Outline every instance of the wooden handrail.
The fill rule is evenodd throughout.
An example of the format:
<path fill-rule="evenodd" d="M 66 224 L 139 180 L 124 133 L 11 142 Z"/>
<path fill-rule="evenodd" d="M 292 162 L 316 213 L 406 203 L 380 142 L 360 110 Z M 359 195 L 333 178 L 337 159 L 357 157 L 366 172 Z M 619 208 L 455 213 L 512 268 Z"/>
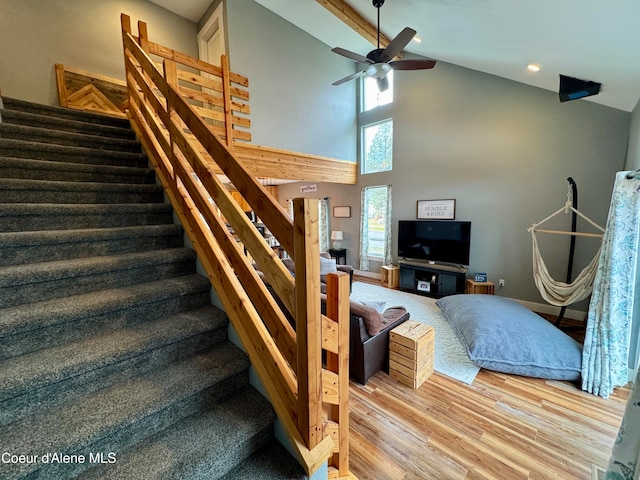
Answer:
<path fill-rule="evenodd" d="M 242 97 L 241 90 L 231 88 L 231 81 L 248 85 L 248 79 L 228 71 L 228 63 L 223 58 L 222 67 L 215 67 L 149 41 L 146 23 L 138 22 L 138 38 L 132 36 L 129 16 L 122 14 L 121 23 L 129 106 L 128 116 L 191 242 L 281 421 L 299 458 L 310 475 L 328 460 L 332 477 L 348 477 L 348 299 L 349 293 L 348 276 L 331 274 L 328 286 L 327 317 L 320 314 L 319 248 L 317 221 L 317 199 L 296 199 L 294 221 L 249 172 L 233 153 L 234 96 Z M 179 81 L 183 77 L 177 61 L 221 77 L 224 127 L 212 128 L 189 101 L 208 98 L 191 91 L 185 95 Z M 297 274 L 295 279 L 250 221 L 217 176 L 220 171 L 226 175 L 285 249 L 294 259 Z M 160 70 L 150 55 L 164 56 Z M 327 366 L 322 366 L 322 349 L 327 350 Z M 214 134 L 222 128 L 226 145 Z M 268 289 L 267 284 L 271 286 L 280 303 Z M 288 319 L 294 318 L 295 330 Z"/>

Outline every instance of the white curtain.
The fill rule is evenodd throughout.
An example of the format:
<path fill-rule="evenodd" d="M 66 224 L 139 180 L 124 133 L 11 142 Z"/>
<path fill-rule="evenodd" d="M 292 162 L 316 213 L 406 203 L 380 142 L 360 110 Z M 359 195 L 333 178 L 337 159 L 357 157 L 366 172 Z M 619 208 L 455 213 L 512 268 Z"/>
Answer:
<path fill-rule="evenodd" d="M 329 248 L 329 236 L 328 213 L 328 203 L 326 198 L 320 199 L 318 204 L 319 212 L 319 244 L 320 252 L 327 252 Z"/>
<path fill-rule="evenodd" d="M 627 401 L 624 416 L 609 461 L 606 474 L 604 479 L 611 480 L 638 480 L 640 475 L 640 371 L 639 369 L 630 396 Z"/>
<path fill-rule="evenodd" d="M 291 220 L 293 220 L 294 214 L 293 200 L 291 199 L 287 199 L 287 209 Z"/>
<path fill-rule="evenodd" d="M 627 178 L 629 172 L 617 172 L 602 247 L 589 308 L 583 353 L 582 372 L 582 389 L 605 398 L 610 395 L 615 387 L 625 385 L 628 379 L 628 361 L 630 336 L 634 305 L 635 284 L 640 234 L 640 180 L 634 177 Z"/>
<path fill-rule="evenodd" d="M 360 227 L 360 264 L 359 266 L 360 270 L 367 271 L 369 270 L 368 250 L 369 241 L 368 234 L 368 215 L 369 205 L 368 198 L 366 194 L 366 187 L 361 189 L 361 204 Z"/>
<path fill-rule="evenodd" d="M 391 185 L 388 185 L 387 188 L 386 209 L 384 213 L 384 222 L 385 228 L 383 265 L 390 265 L 392 261 L 391 243 L 392 235 L 391 221 L 392 203 L 392 190 Z"/>
<path fill-rule="evenodd" d="M 328 203 L 326 198 L 324 198 L 319 200 L 318 212 L 319 216 L 319 244 L 320 252 L 327 252 L 329 248 L 329 235 L 328 212 Z M 287 209 L 292 221 L 294 216 L 293 207 L 293 199 L 287 199 Z"/>

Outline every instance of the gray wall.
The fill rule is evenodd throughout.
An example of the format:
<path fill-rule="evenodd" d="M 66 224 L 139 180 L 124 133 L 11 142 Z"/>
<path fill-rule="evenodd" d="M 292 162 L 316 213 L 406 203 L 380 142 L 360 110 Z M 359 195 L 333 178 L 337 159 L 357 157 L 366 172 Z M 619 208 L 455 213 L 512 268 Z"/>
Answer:
<path fill-rule="evenodd" d="M 630 117 L 628 113 L 585 101 L 577 101 L 560 104 L 556 94 L 493 76 L 440 62 L 433 71 L 397 72 L 395 101 L 388 114 L 394 118 L 394 167 L 392 172 L 360 176 L 357 188 L 321 185 L 317 194 L 330 197 L 331 205 L 352 205 L 352 219 L 332 219 L 332 228 L 345 230 L 348 262 L 358 266 L 360 188 L 369 185 L 391 184 L 393 189 L 393 227 L 401 219 L 415 219 L 416 201 L 426 199 L 456 199 L 456 219 L 473 221 L 470 272 L 487 272 L 490 280 L 506 279 L 506 286 L 499 294 L 524 300 L 544 303 L 534 285 L 532 277 L 531 240 L 526 228 L 562 207 L 566 199 L 568 176 L 574 177 L 579 189 L 579 210 L 600 224 L 605 225 L 615 172 L 624 167 Z M 569 247 L 568 237 L 539 234 L 541 249 L 553 277 L 564 281 Z M 597 246 L 593 240 L 578 238 L 574 274 L 591 260 Z M 299 195 L 298 185 L 280 186 L 281 199 Z M 558 222 L 549 227 L 570 228 L 570 216 L 562 216 Z M 377 271 L 380 265 L 371 264 L 372 271 Z M 586 225 L 579 223 L 579 229 L 587 230 Z M 571 307 L 586 309 L 584 304 Z"/>
<path fill-rule="evenodd" d="M 355 87 L 354 83 L 337 87 L 330 86 L 332 82 L 354 71 L 354 63 L 331 52 L 330 48 L 251 0 L 234 0 L 226 2 L 228 46 L 231 70 L 249 77 L 250 82 L 252 134 L 254 144 L 269 146 L 352 161 L 356 161 Z"/>
<path fill-rule="evenodd" d="M 151 40 L 197 57 L 197 25 L 145 0 L 103 0 L 97 1 L 75 0 L 0 0 L 0 86 L 3 95 L 45 104 L 58 105 L 58 99 L 53 64 L 59 63 L 91 72 L 124 79 L 124 69 L 120 28 L 120 13 L 124 12 L 132 17 L 133 31 L 137 33 L 137 20 L 147 21 Z"/>

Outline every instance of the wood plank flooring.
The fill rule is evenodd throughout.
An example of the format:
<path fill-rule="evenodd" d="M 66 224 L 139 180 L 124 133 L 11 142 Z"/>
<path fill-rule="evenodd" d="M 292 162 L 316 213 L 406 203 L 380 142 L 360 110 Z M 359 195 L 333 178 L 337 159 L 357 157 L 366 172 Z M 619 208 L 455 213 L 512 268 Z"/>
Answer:
<path fill-rule="evenodd" d="M 436 480 L 479 479 L 513 480 L 524 479 L 591 480 L 593 465 L 605 468 L 622 418 L 629 388 L 619 389 L 607 400 L 583 392 L 572 383 L 528 378 L 492 372 L 482 369 L 472 384 L 468 385 L 435 372 L 418 390 L 412 390 L 380 372 L 370 379 L 366 387 L 351 381 L 350 394 L 350 468 L 352 473 L 362 480 L 432 479 Z"/>
<path fill-rule="evenodd" d="M 435 372 L 417 391 L 406 387 L 380 371 L 365 386 L 352 382 L 350 390 L 351 472 L 361 479 L 389 480 L 410 479 L 497 479 L 501 480 L 522 479 L 591 479 L 592 464 L 606 468 L 612 444 L 615 440 L 629 392 L 627 388 L 618 390 L 607 400 L 583 392 L 571 383 L 527 378 L 493 372 L 482 369 L 471 386 Z"/>

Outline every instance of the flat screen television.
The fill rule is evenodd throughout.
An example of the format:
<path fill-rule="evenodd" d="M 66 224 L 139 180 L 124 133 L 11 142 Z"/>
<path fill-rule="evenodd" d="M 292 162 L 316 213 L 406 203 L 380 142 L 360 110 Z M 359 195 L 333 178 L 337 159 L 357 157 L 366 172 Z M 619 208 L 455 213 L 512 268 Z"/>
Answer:
<path fill-rule="evenodd" d="M 471 222 L 467 221 L 415 220 L 400 220 L 398 231 L 398 256 L 404 258 L 469 266 Z"/>

